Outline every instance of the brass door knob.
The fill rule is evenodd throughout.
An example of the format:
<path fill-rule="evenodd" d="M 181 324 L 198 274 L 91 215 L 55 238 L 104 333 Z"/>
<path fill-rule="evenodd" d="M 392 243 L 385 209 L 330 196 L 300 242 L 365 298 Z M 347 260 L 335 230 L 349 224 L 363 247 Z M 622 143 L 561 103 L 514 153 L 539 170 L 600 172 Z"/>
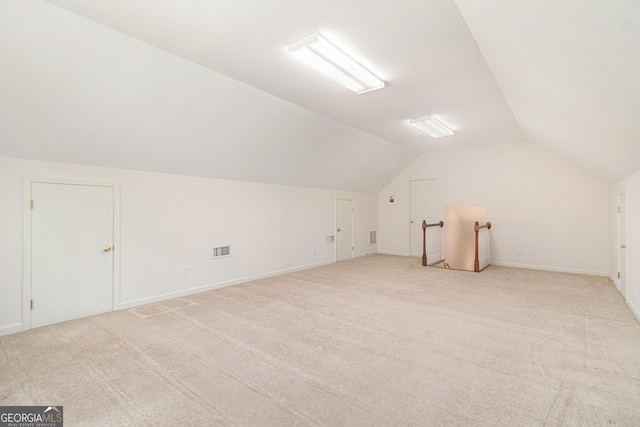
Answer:
<path fill-rule="evenodd" d="M 112 247 L 111 249 L 111 246 L 105 246 L 102 248 L 104 252 L 108 252 L 111 251 Z"/>
<path fill-rule="evenodd" d="M 337 231 L 338 232 L 340 232 L 342 230 L 338 228 Z"/>
<path fill-rule="evenodd" d="M 626 244 L 620 244 L 620 248 L 626 248 Z"/>
<path fill-rule="evenodd" d="M 414 220 L 412 220 L 409 222 L 413 224 L 414 222 Z"/>

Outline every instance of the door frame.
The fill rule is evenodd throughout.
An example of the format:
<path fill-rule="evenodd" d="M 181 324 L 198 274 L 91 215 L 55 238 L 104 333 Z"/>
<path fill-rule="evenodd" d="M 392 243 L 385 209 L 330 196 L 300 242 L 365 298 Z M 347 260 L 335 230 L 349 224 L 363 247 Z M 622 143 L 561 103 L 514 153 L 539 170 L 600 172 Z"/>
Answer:
<path fill-rule="evenodd" d="M 440 211 L 440 207 L 438 197 L 438 182 L 437 178 L 414 178 L 407 180 L 407 214 L 406 225 L 407 223 L 408 236 L 406 249 L 408 256 L 412 256 L 415 258 L 421 257 L 421 255 L 416 256 L 412 255 L 412 229 L 411 225 L 412 201 L 413 196 L 411 186 L 412 182 L 417 181 L 433 181 L 435 188 L 435 197 L 434 195 L 435 203 L 436 217 L 442 218 L 442 214 Z M 442 259 L 444 256 L 444 239 L 441 238 L 440 251 Z"/>
<path fill-rule="evenodd" d="M 31 209 L 31 189 L 33 183 L 41 183 L 67 185 L 78 185 L 104 187 L 109 187 L 113 189 L 113 273 L 113 291 L 112 310 L 118 310 L 120 306 L 120 210 L 120 184 L 116 182 L 107 182 L 66 179 L 23 177 L 22 184 L 22 222 L 23 226 L 22 233 L 23 237 L 22 268 L 22 331 L 31 329 L 31 314 L 30 303 L 32 295 L 32 281 L 31 270 L 32 266 L 31 251 L 32 232 Z"/>
<path fill-rule="evenodd" d="M 618 255 L 618 262 L 617 269 L 620 275 L 616 282 L 618 290 L 619 290 L 626 302 L 628 295 L 629 284 L 627 280 L 625 284 L 624 293 L 622 287 L 622 278 L 627 279 L 628 263 L 627 250 L 623 251 L 620 245 L 623 243 L 621 239 L 622 229 L 621 231 L 622 221 L 622 215 L 625 215 L 624 221 L 626 228 L 624 231 L 624 241 L 628 242 L 628 204 L 627 189 L 617 192 L 617 206 L 619 210 L 617 218 L 617 243 L 616 248 Z M 624 264 L 627 271 L 622 271 L 622 258 L 623 256 L 627 258 Z M 622 205 L 621 201 L 624 196 L 625 202 L 625 207 L 624 211 L 620 210 Z"/>
<path fill-rule="evenodd" d="M 346 201 L 351 202 L 352 211 L 351 212 L 351 255 L 350 259 L 355 258 L 355 199 L 337 197 L 335 204 L 335 217 L 334 230 L 337 230 L 338 226 L 338 205 L 339 201 Z M 338 263 L 337 253 L 338 255 L 338 236 L 337 231 L 335 232 L 336 238 L 336 243 L 334 246 L 334 261 Z"/>

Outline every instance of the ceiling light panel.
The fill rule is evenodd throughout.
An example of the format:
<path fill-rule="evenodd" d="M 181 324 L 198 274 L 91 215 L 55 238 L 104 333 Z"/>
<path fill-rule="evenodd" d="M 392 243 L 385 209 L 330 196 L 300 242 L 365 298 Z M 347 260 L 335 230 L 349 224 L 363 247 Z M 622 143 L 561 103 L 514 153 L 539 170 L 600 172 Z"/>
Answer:
<path fill-rule="evenodd" d="M 433 116 L 428 117 L 420 118 L 410 120 L 410 124 L 422 131 L 435 138 L 453 135 L 454 133 L 453 131 Z"/>
<path fill-rule="evenodd" d="M 314 33 L 288 46 L 288 52 L 294 55 L 302 61 L 351 90 L 359 94 L 365 93 L 374 90 L 384 88 L 385 82 L 375 76 L 321 36 L 319 33 Z"/>

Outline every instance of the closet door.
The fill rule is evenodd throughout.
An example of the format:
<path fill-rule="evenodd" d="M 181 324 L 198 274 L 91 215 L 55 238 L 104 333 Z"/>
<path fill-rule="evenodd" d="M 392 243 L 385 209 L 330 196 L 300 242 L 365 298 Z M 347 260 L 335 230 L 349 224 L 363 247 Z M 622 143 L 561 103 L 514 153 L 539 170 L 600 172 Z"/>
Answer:
<path fill-rule="evenodd" d="M 35 327 L 112 310 L 113 306 L 114 274 L 114 188 L 109 186 L 68 184 L 45 182 L 31 182 L 31 326 Z"/>

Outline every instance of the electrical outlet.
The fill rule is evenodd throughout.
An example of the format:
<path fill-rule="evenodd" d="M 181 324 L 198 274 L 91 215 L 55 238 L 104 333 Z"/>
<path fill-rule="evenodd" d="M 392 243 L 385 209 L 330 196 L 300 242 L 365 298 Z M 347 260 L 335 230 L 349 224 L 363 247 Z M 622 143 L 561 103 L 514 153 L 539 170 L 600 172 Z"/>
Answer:
<path fill-rule="evenodd" d="M 188 276 L 189 274 L 189 267 L 187 266 L 183 266 L 182 269 L 182 275 L 184 276 Z"/>
<path fill-rule="evenodd" d="M 311 249 L 311 254 L 314 255 L 316 254 L 316 249 L 314 248 Z"/>
<path fill-rule="evenodd" d="M 523 254 L 523 252 L 521 248 L 518 248 L 517 251 L 517 256 L 522 256 Z"/>
<path fill-rule="evenodd" d="M 567 251 L 566 253 L 565 251 L 565 258 L 567 259 L 571 259 L 571 252 Z"/>

